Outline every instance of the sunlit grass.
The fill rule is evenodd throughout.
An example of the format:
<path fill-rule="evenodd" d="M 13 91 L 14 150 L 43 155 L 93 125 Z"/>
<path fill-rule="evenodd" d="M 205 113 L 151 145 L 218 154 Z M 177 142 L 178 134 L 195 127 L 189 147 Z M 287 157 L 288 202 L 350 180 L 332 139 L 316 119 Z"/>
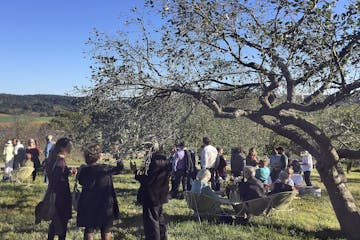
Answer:
<path fill-rule="evenodd" d="M 269 217 L 261 216 L 252 218 L 250 226 L 228 225 L 206 222 L 198 223 L 191 210 L 188 209 L 184 200 L 171 200 L 165 207 L 166 218 L 168 222 L 168 229 L 169 239 L 189 240 L 202 239 L 206 240 L 213 239 L 295 239 L 343 239 L 344 237 L 340 231 L 338 223 L 326 193 L 316 174 L 314 174 L 314 183 L 321 187 L 323 191 L 323 196 L 319 198 L 308 196 L 295 200 L 290 207 L 293 211 L 273 212 Z M 14 184 L 10 183 L 0 184 L 0 239 L 35 240 L 46 239 L 48 223 L 44 222 L 38 225 L 34 225 L 34 207 L 41 199 L 47 186 L 42 183 L 43 178 L 40 176 L 29 188 L 26 184 Z M 141 207 L 135 204 L 138 185 L 129 170 L 125 170 L 123 174 L 114 177 L 114 181 L 121 213 L 121 219 L 115 223 L 113 239 L 139 239 L 143 238 Z M 360 172 L 354 172 L 348 175 L 350 189 L 359 202 L 360 190 Z M 69 224 L 68 239 L 83 239 L 83 229 L 76 228 L 76 213 L 73 211 L 73 218 Z M 129 169 L 128 162 L 125 167 Z M 100 237 L 98 233 L 97 240 Z"/>

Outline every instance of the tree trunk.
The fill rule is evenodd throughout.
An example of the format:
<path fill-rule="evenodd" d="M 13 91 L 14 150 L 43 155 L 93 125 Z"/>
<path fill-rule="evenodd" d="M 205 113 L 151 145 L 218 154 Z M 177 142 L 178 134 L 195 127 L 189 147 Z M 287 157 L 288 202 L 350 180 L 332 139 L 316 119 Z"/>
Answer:
<path fill-rule="evenodd" d="M 317 163 L 317 169 L 320 175 L 322 181 L 325 186 L 329 196 L 335 213 L 340 224 L 341 230 L 346 234 L 348 239 L 359 240 L 360 238 L 360 214 L 358 210 L 357 204 L 347 186 L 346 181 L 345 175 L 339 162 L 339 158 L 337 153 L 335 149 L 331 147 L 331 150 L 322 151 Z"/>

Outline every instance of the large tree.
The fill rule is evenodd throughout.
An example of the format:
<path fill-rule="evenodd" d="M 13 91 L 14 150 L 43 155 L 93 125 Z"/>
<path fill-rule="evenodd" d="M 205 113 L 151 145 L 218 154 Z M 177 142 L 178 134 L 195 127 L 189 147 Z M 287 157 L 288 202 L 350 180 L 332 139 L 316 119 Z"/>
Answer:
<path fill-rule="evenodd" d="M 188 95 L 201 102 L 213 111 L 215 117 L 231 119 L 245 117 L 289 139 L 311 153 L 317 160 L 316 167 L 326 188 L 342 230 L 352 239 L 360 239 L 360 232 L 353 230 L 360 227 L 360 216 L 357 204 L 346 184 L 346 180 L 339 158 L 360 158 L 360 150 L 335 148 L 331 138 L 321 128 L 308 118 L 307 114 L 325 109 L 356 93 L 360 89 L 359 68 L 359 42 L 360 38 L 359 1 L 297 0 L 266 0 L 258 1 L 236 0 L 170 0 L 168 1 L 146 1 L 153 19 L 161 17 L 154 25 L 162 25 L 155 30 L 148 25 L 149 17 L 135 17 L 141 34 L 129 33 L 120 33 L 116 38 L 96 33 L 90 42 L 94 47 L 94 54 L 97 60 L 93 76 L 96 85 L 92 94 L 106 97 L 130 97 L 150 99 L 149 96 L 161 98 L 178 94 Z M 258 99 L 258 104 L 240 104 L 250 94 Z"/>

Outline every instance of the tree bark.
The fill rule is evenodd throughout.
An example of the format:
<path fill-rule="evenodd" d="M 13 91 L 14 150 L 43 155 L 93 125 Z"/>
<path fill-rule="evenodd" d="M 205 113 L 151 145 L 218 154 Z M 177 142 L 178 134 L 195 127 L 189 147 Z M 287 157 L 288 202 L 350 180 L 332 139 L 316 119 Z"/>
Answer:
<path fill-rule="evenodd" d="M 351 193 L 348 188 L 346 182 L 346 178 L 342 168 L 339 162 L 339 157 L 335 149 L 331 147 L 330 150 L 321 150 L 321 154 L 316 167 L 320 175 L 322 181 L 325 186 L 327 191 L 335 213 L 339 222 L 342 231 L 346 234 L 348 239 L 359 240 L 360 238 L 360 214 L 358 210 L 357 204 Z"/>

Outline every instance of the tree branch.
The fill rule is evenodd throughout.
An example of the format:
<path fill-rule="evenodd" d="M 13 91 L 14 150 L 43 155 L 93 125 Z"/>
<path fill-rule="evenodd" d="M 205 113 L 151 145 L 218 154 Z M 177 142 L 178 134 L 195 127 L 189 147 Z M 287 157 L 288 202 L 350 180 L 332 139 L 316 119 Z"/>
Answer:
<path fill-rule="evenodd" d="M 360 159 L 360 150 L 341 149 L 338 149 L 337 152 L 340 158 L 353 159 Z"/>

